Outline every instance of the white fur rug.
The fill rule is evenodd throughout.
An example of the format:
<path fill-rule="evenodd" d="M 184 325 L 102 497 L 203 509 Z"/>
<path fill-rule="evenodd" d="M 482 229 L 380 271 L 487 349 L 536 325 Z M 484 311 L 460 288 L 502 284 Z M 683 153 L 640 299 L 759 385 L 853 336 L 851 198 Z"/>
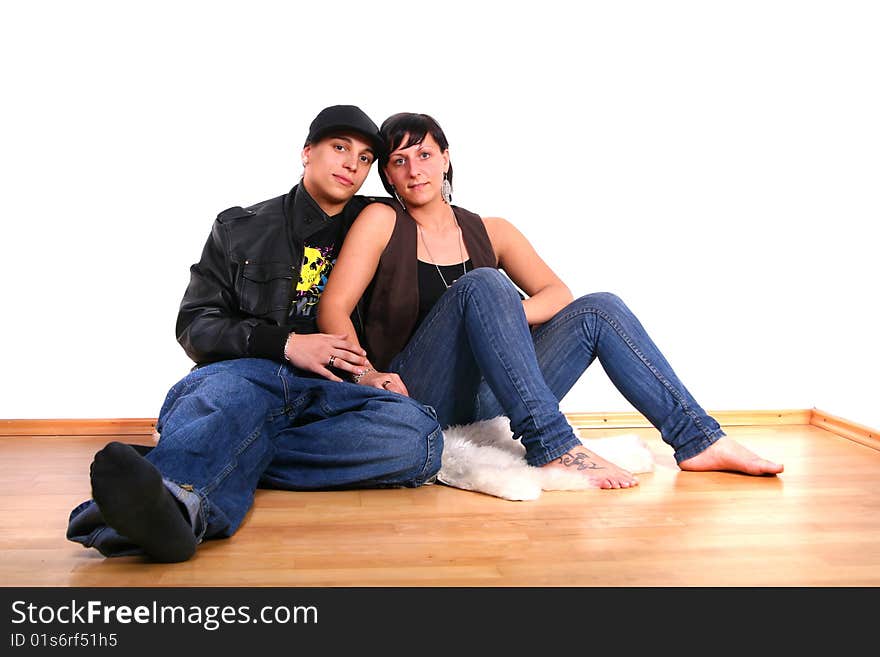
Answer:
<path fill-rule="evenodd" d="M 449 486 L 480 492 L 510 500 L 533 500 L 539 498 L 542 490 L 575 490 L 595 487 L 585 476 L 530 466 L 525 460 L 525 450 L 520 441 L 514 440 L 507 417 L 500 417 L 490 420 L 453 426 L 444 430 L 444 447 L 438 480 Z M 650 472 L 654 469 L 653 455 L 642 440 L 636 434 L 625 434 L 619 436 L 581 440 L 587 448 L 601 457 L 634 474 Z"/>
<path fill-rule="evenodd" d="M 525 450 L 520 441 L 514 440 L 508 419 L 502 416 L 494 419 L 449 427 L 443 431 L 444 446 L 438 480 L 448 486 L 484 493 L 508 500 L 521 501 L 538 499 L 543 490 L 577 490 L 595 487 L 584 476 L 530 466 L 525 459 Z M 586 447 L 601 457 L 634 474 L 654 471 L 653 455 L 642 440 L 636 434 L 624 434 L 620 436 L 580 440 Z M 154 431 L 153 438 L 157 444 L 161 435 Z"/>

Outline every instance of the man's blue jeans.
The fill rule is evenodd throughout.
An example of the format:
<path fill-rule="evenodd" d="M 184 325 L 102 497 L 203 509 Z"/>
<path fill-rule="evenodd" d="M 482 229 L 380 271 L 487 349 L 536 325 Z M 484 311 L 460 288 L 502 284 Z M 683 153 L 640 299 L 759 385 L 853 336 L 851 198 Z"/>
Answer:
<path fill-rule="evenodd" d="M 255 490 L 260 487 L 300 490 L 418 486 L 431 480 L 441 467 L 442 435 L 433 409 L 404 396 L 371 387 L 334 382 L 300 372 L 289 366 L 265 359 L 236 359 L 210 364 L 192 371 L 169 391 L 158 418 L 157 430 L 162 434 L 157 446 L 145 457 L 158 468 L 171 492 L 187 510 L 198 539 L 232 536 L 252 504 Z M 141 553 L 139 548 L 104 524 L 95 502 L 88 500 L 72 511 L 67 537 L 110 556 Z"/>
<path fill-rule="evenodd" d="M 660 432 L 663 439 L 674 448 L 677 462 L 696 456 L 724 434 L 716 420 L 706 414 L 678 378 L 633 313 L 612 293 L 589 294 L 572 302 L 549 321 L 530 330 L 517 291 L 503 273 L 491 268 L 478 268 L 458 279 L 435 305 L 404 350 L 391 362 L 390 369 L 400 375 L 412 397 L 435 408 L 442 427 L 507 415 L 515 438 L 521 438 L 529 464 L 540 467 L 580 444 L 557 404 L 597 357 L 614 385 Z"/>

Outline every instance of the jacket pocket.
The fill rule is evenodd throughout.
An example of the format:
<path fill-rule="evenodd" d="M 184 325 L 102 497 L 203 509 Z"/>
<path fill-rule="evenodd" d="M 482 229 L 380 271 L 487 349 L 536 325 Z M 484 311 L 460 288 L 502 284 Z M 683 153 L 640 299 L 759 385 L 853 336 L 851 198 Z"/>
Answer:
<path fill-rule="evenodd" d="M 257 316 L 264 316 L 280 310 L 285 310 L 289 309 L 295 270 L 293 266 L 285 263 L 257 263 L 246 260 L 241 267 L 236 286 L 240 308 L 245 313 Z"/>

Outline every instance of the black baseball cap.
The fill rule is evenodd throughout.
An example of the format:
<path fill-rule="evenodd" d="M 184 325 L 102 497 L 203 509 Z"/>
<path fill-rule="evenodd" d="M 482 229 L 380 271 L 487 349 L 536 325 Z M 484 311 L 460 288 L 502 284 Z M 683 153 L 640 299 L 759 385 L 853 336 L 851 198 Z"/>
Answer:
<path fill-rule="evenodd" d="M 365 137 L 372 145 L 378 155 L 385 147 L 378 127 L 359 107 L 352 105 L 334 105 L 321 110 L 310 125 L 309 132 L 305 145 L 316 142 L 332 133 L 352 131 Z"/>

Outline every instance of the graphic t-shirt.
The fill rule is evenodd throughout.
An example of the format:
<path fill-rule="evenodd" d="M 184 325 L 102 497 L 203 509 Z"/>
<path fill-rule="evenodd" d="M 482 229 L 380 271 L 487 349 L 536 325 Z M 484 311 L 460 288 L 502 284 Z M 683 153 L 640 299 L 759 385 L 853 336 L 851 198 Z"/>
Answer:
<path fill-rule="evenodd" d="M 336 217 L 327 227 L 305 239 L 303 260 L 301 264 L 299 279 L 295 285 L 289 315 L 294 332 L 308 333 L 316 331 L 317 305 L 331 271 L 336 261 L 341 241 L 342 217 Z"/>

